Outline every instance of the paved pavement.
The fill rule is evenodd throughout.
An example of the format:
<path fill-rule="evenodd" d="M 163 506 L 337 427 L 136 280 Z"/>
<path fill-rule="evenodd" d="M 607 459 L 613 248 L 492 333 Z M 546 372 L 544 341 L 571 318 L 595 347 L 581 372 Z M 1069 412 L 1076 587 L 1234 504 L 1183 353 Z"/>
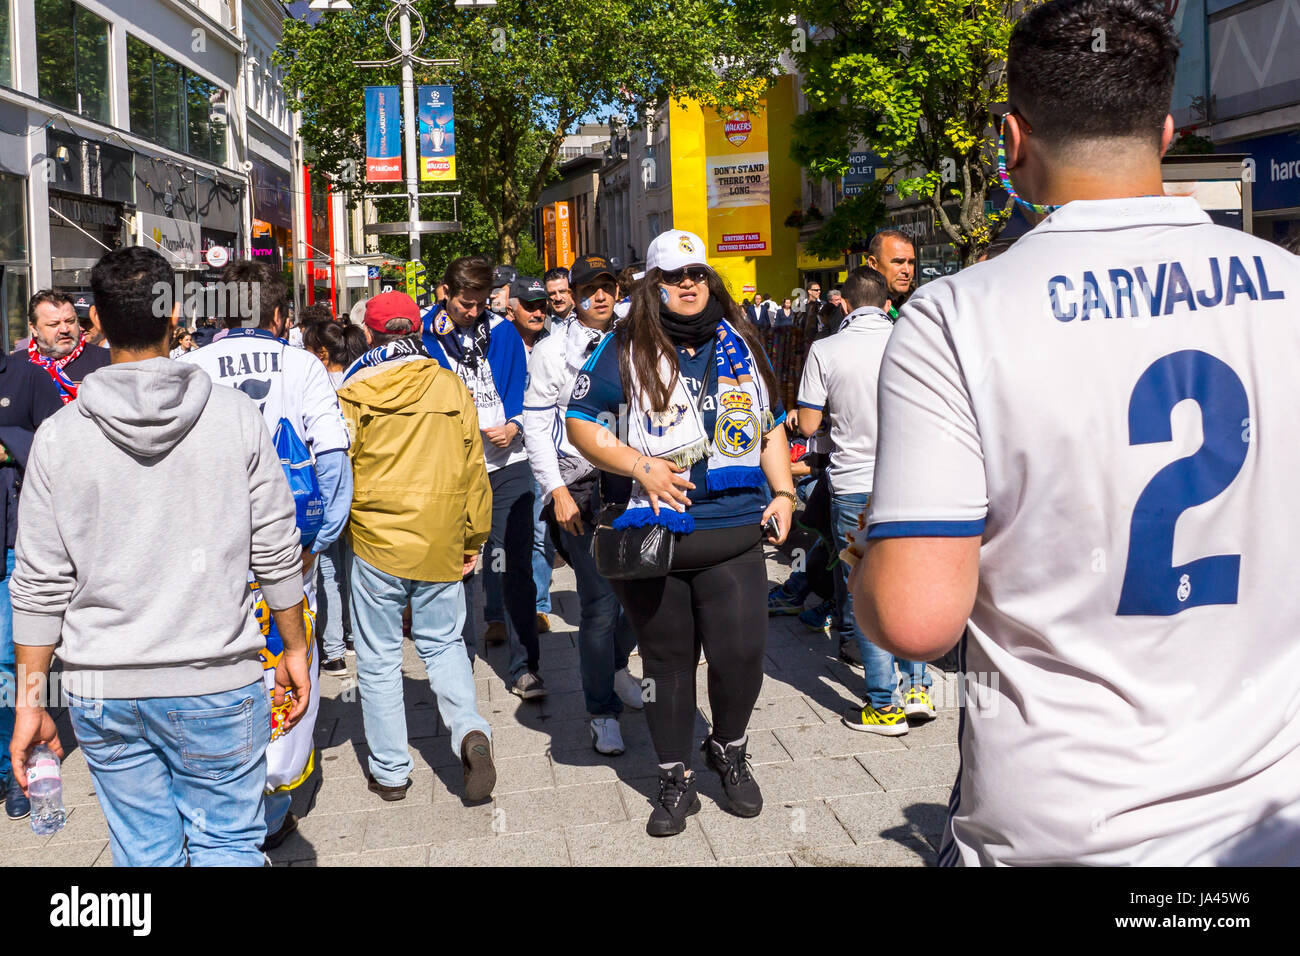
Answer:
<path fill-rule="evenodd" d="M 759 818 L 741 819 L 722 811 L 718 777 L 697 761 L 703 809 L 676 838 L 652 839 L 643 831 L 657 787 L 656 764 L 643 714 L 627 712 L 621 721 L 628 752 L 616 758 L 600 757 L 590 746 L 575 645 L 578 604 L 569 568 L 554 574 L 552 632 L 542 636 L 542 673 L 552 694 L 541 702 L 523 702 L 505 690 L 505 648 L 493 648 L 475 664 L 480 711 L 492 726 L 499 781 L 492 800 L 468 806 L 463 800 L 462 772 L 412 644 L 405 644 L 405 694 L 414 770 L 406 801 L 387 804 L 367 790 L 362 716 L 353 678 L 324 677 L 322 704 L 317 727 L 318 770 L 294 795 L 301 829 L 270 855 L 276 865 L 311 866 L 740 864 L 745 865 L 933 865 L 956 765 L 956 678 L 932 667 L 939 718 L 893 740 L 848 730 L 838 719 L 862 691 L 861 671 L 839 662 L 833 641 L 806 629 L 794 618 L 771 619 L 764 684 L 750 727 L 750 752 L 766 805 Z M 0 819 L 0 865 L 110 866 L 108 835 L 87 768 L 62 713 L 57 719 L 68 754 L 63 768 L 68 821 L 63 831 L 48 837 L 34 835 L 27 823 Z M 699 739 L 707 732 L 706 664 L 697 678 Z M 783 579 L 786 569 L 770 559 L 771 578 Z M 632 657 L 631 671 L 639 675 L 640 658 Z"/>

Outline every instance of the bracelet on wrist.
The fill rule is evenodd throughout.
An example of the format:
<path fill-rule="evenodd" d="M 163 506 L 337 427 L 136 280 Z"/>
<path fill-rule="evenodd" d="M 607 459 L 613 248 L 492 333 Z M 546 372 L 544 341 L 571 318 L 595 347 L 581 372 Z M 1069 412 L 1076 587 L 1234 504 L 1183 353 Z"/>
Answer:
<path fill-rule="evenodd" d="M 797 506 L 798 502 L 797 496 L 792 491 L 781 490 L 774 492 L 774 497 L 783 497 L 789 499 L 793 505 Z"/>

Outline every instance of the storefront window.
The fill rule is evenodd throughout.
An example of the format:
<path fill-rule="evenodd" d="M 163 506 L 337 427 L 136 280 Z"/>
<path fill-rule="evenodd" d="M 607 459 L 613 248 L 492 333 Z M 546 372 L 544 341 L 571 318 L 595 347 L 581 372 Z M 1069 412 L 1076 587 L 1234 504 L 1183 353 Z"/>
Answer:
<path fill-rule="evenodd" d="M 35 0 L 39 96 L 49 102 L 106 123 L 110 121 L 109 76 L 109 24 L 70 0 Z"/>
<path fill-rule="evenodd" d="M 131 93 L 131 129 L 165 146 L 223 166 L 226 156 L 225 125 L 213 121 L 212 98 L 221 90 L 215 84 L 185 69 L 135 37 L 128 35 L 128 70 Z"/>
<path fill-rule="evenodd" d="M 3 316 L 7 337 L 5 344 L 6 351 L 19 339 L 26 335 L 26 307 L 29 294 L 25 181 L 15 176 L 0 175 L 0 316 Z"/>
<path fill-rule="evenodd" d="M 130 93 L 129 118 L 131 131 L 152 139 L 156 138 L 154 107 L 152 64 L 153 51 L 147 44 L 128 34 L 127 41 L 128 65 L 128 84 Z"/>

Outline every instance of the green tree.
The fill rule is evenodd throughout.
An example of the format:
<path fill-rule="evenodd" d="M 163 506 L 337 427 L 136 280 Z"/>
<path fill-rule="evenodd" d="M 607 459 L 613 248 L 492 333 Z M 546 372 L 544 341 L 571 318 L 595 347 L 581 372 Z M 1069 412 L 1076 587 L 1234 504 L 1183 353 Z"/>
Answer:
<path fill-rule="evenodd" d="M 1011 212 L 1011 203 L 988 213 L 985 202 L 997 181 L 996 156 L 997 137 L 992 106 L 1006 99 L 1005 60 L 1012 26 L 1025 9 L 1043 0 L 779 0 L 773 0 L 774 33 L 790 37 L 789 14 L 815 26 L 805 44 L 796 43 L 792 55 L 802 74 L 810 108 L 795 124 L 793 156 L 819 177 L 843 176 L 850 150 L 866 147 L 892 164 L 891 177 L 901 198 L 921 197 L 966 266 L 996 237 Z M 822 254 L 837 254 L 851 242 L 863 240 L 884 218 L 883 183 L 878 183 L 831 214 L 811 247 Z"/>
<path fill-rule="evenodd" d="M 456 8 L 446 0 L 418 2 L 428 35 L 419 56 L 460 61 L 455 66 L 416 67 L 416 83 L 450 83 L 455 93 L 458 185 L 478 203 L 497 239 L 493 252 L 499 261 L 512 262 L 542 189 L 557 166 L 563 139 L 585 117 L 686 95 L 741 99 L 752 61 L 775 61 L 776 38 L 756 40 L 729 2 L 701 0 L 504 0 L 478 14 Z M 303 112 L 302 139 L 315 150 L 325 171 L 339 177 L 364 168 L 363 86 L 400 83 L 400 67 L 364 71 L 353 66 L 354 59 L 386 60 L 392 52 L 384 37 L 383 18 L 389 6 L 378 0 L 355 0 L 353 11 L 327 13 L 316 26 L 288 21 L 275 60 L 286 69 L 285 88 L 296 91 L 290 106 Z"/>

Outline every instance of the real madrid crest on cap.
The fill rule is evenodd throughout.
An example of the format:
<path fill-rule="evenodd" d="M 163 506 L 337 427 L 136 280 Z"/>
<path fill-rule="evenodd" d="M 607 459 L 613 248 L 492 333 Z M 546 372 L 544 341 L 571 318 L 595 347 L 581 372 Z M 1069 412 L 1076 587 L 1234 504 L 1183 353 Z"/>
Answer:
<path fill-rule="evenodd" d="M 690 254 L 695 252 L 693 245 L 689 236 L 683 235 L 679 237 L 679 249 L 684 253 Z"/>

